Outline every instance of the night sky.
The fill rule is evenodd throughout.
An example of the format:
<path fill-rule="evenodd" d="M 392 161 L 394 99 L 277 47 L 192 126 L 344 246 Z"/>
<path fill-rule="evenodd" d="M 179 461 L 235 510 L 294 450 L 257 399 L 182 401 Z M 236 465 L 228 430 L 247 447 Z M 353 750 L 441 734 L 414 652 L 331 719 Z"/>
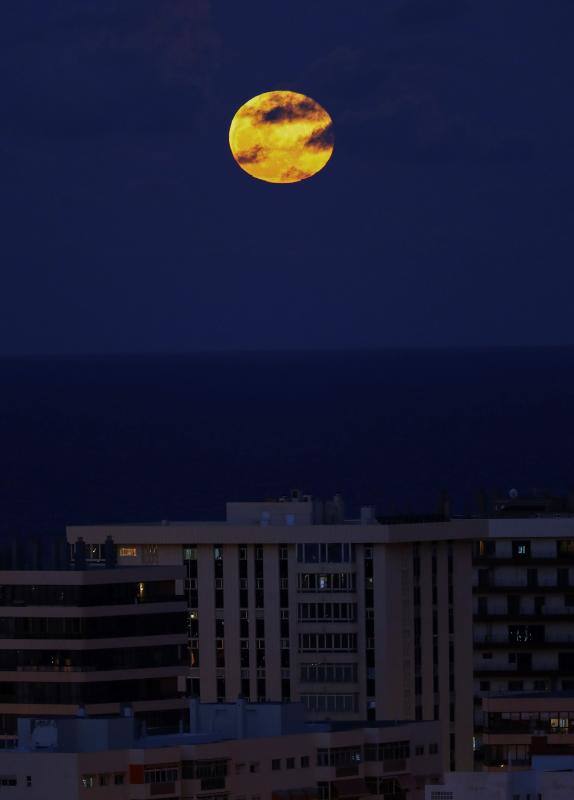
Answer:
<path fill-rule="evenodd" d="M 159 352 L 230 348 L 310 348 L 550 344 L 574 344 L 572 309 L 574 134 L 574 3 L 570 0 L 289 0 L 3 0 L 0 9 L 0 265 L 0 350 L 1 354 Z M 239 106 L 255 94 L 276 89 L 292 89 L 312 96 L 327 109 L 335 122 L 335 153 L 323 173 L 295 185 L 271 185 L 250 178 L 234 164 L 227 142 L 229 122 Z"/>

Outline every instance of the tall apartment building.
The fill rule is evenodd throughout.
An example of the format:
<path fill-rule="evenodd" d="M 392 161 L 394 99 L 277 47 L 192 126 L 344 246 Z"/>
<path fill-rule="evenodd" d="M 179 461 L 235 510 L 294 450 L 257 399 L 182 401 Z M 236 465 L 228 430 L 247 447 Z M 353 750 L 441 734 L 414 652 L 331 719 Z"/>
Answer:
<path fill-rule="evenodd" d="M 563 514 L 545 515 L 538 505 L 530 518 L 506 506 L 499 517 L 404 520 L 377 520 L 369 509 L 363 509 L 359 520 L 345 520 L 338 496 L 325 507 L 297 495 L 287 500 L 256 503 L 228 503 L 226 522 L 68 527 L 68 540 L 72 545 L 80 536 L 88 543 L 95 561 L 108 534 L 119 543 L 119 563 L 185 564 L 190 646 L 189 690 L 207 702 L 233 700 L 240 695 L 256 700 L 301 700 L 315 719 L 439 719 L 444 769 L 471 769 L 473 743 L 480 748 L 482 697 L 494 691 L 536 690 L 543 685 L 563 690 L 570 688 L 569 610 L 574 594 L 574 574 L 568 563 L 574 548 L 574 517 Z"/>
<path fill-rule="evenodd" d="M 96 567 L 78 563 L 78 568 L 41 568 L 37 561 L 32 570 L 17 563 L 1 563 L 0 577 L 0 747 L 14 745 L 17 717 L 56 716 L 82 714 L 120 714 L 125 703 L 132 704 L 136 717 L 151 729 L 170 727 L 177 730 L 188 720 L 185 687 L 187 640 L 185 632 L 186 603 L 183 599 L 184 569 L 180 566 L 110 566 Z"/>
<path fill-rule="evenodd" d="M 472 649 L 471 544 L 445 522 L 427 526 L 380 525 L 367 508 L 359 521 L 343 521 L 338 497 L 319 514 L 316 502 L 299 498 L 286 502 L 228 503 L 225 523 L 169 523 L 154 525 L 68 527 L 68 540 L 72 545 L 82 537 L 94 561 L 109 534 L 117 541 L 119 564 L 185 564 L 190 648 L 188 688 L 204 702 L 233 701 L 240 695 L 254 701 L 303 701 L 311 719 L 368 720 L 439 720 L 442 732 L 441 752 L 445 768 L 472 765 Z"/>

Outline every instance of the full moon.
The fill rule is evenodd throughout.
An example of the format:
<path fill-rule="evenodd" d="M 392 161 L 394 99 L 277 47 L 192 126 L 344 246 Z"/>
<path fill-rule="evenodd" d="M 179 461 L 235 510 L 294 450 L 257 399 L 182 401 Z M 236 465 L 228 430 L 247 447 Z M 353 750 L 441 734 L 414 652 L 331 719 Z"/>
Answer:
<path fill-rule="evenodd" d="M 273 183 L 294 183 L 310 177 L 320 171 L 329 160 L 333 152 L 334 140 L 332 119 L 322 106 L 312 99 L 302 94 L 290 91 L 273 91 L 257 95 L 240 107 L 232 120 L 229 132 L 229 144 L 235 160 L 241 168 L 255 178 Z"/>

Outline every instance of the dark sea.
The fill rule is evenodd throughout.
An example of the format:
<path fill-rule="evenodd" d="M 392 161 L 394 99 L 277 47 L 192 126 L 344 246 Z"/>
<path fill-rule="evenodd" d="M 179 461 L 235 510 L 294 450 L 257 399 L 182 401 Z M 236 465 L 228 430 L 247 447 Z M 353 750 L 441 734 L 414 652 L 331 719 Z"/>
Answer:
<path fill-rule="evenodd" d="M 300 353 L 260 353 L 163 356 L 0 359 L 0 534 L 39 535 L 63 532 L 66 523 L 81 523 L 223 518 L 225 500 L 255 499 L 287 493 L 293 487 L 323 498 L 341 491 L 351 513 L 362 504 L 375 504 L 381 514 L 435 512 L 441 490 L 448 490 L 455 514 L 473 512 L 479 489 L 568 491 L 574 484 L 574 348 L 542 349 L 387 351 Z"/>

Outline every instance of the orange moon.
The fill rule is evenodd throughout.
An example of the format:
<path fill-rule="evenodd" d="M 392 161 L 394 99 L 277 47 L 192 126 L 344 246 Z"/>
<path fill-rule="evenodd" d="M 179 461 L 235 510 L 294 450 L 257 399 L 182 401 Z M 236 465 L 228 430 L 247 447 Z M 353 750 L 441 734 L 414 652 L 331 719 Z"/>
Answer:
<path fill-rule="evenodd" d="M 243 170 L 257 179 L 273 183 L 293 183 L 309 178 L 321 170 L 330 159 L 334 146 L 333 123 L 331 117 L 320 104 L 305 95 L 290 91 L 273 91 L 257 95 L 240 107 L 233 118 L 229 132 L 229 143 L 234 159 Z"/>

